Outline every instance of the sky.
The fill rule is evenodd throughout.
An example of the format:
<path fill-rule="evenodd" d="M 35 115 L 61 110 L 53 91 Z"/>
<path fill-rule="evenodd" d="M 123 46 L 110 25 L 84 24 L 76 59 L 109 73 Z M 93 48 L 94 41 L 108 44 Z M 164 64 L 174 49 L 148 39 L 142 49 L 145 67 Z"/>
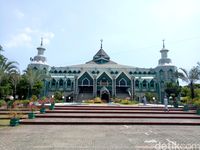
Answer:
<path fill-rule="evenodd" d="M 100 39 L 103 39 L 103 48 L 112 60 L 120 64 L 138 67 L 153 68 L 157 66 L 160 58 L 160 51 L 162 47 L 162 40 L 165 39 L 165 47 L 170 50 L 168 55 L 172 60 L 173 64 L 179 67 L 189 69 L 196 65 L 200 58 L 199 52 L 200 48 L 200 0 L 1 0 L 0 11 L 0 44 L 4 49 L 3 54 L 11 61 L 17 61 L 22 73 L 30 62 L 30 57 L 34 57 L 37 53 L 37 48 L 40 44 L 41 36 L 44 40 L 45 54 L 47 58 L 47 63 L 51 66 L 66 66 L 78 64 L 82 64 L 92 59 L 95 54 L 100 48 Z"/>

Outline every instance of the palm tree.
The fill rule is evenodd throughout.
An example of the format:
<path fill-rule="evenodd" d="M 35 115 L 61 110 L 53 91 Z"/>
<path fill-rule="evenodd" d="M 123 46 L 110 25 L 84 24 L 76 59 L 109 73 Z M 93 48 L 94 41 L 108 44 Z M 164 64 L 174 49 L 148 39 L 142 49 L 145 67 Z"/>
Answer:
<path fill-rule="evenodd" d="M 17 72 L 19 72 L 19 70 L 17 66 L 15 65 L 18 64 L 16 61 L 7 61 L 9 60 L 2 55 L 2 57 L 0 59 L 0 86 L 1 84 L 3 79 L 7 78 L 11 75 L 10 74 Z"/>
<path fill-rule="evenodd" d="M 14 98 L 16 94 L 17 85 L 19 82 L 21 78 L 20 74 L 17 72 L 13 72 L 12 74 L 11 72 L 10 79 L 9 80 L 11 84 L 12 84 L 14 89 L 13 90 L 13 94 Z"/>
<path fill-rule="evenodd" d="M 190 88 L 191 94 L 191 96 L 192 100 L 195 96 L 194 95 L 194 83 L 198 81 L 200 78 L 199 68 L 197 67 L 193 67 L 189 72 L 185 69 L 181 68 L 179 69 L 183 72 L 178 72 L 178 77 L 184 81 L 184 82 L 188 83 L 188 84 Z"/>
<path fill-rule="evenodd" d="M 28 96 L 32 95 L 33 86 L 34 86 L 36 82 L 41 81 L 47 77 L 44 73 L 44 72 L 39 70 L 35 70 L 28 68 L 29 69 L 25 70 L 25 77 L 27 80 L 30 86 L 30 95 Z"/>

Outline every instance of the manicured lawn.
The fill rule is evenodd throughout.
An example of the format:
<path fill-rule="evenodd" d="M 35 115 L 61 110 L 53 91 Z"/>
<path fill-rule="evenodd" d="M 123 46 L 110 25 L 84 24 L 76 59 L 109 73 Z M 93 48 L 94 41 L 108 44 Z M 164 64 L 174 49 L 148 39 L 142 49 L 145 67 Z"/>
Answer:
<path fill-rule="evenodd" d="M 10 120 L 8 119 L 0 119 L 0 127 L 7 126 L 9 125 Z"/>

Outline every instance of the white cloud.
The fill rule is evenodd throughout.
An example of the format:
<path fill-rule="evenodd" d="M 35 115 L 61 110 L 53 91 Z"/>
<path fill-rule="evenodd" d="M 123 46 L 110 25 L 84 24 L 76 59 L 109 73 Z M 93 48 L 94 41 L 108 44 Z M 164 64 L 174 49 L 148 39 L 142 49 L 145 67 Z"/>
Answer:
<path fill-rule="evenodd" d="M 25 15 L 23 12 L 17 9 L 17 10 L 14 11 L 15 14 L 18 19 L 22 19 Z"/>
<path fill-rule="evenodd" d="M 33 43 L 34 43 L 33 41 L 37 40 L 38 42 L 37 38 L 38 39 L 41 37 L 43 37 L 44 41 L 43 42 L 44 45 L 48 45 L 54 36 L 54 33 L 50 32 L 44 32 L 37 29 L 33 29 L 29 27 L 26 27 L 23 29 L 18 33 L 14 35 L 12 35 L 10 39 L 6 42 L 5 43 L 5 47 L 9 48 L 24 47 L 30 47 L 34 45 Z"/>
<path fill-rule="evenodd" d="M 32 40 L 31 36 L 25 33 L 19 33 L 19 34 L 11 36 L 11 39 L 7 42 L 6 42 L 5 46 L 9 48 L 17 47 L 26 46 L 30 46 L 32 42 Z"/>

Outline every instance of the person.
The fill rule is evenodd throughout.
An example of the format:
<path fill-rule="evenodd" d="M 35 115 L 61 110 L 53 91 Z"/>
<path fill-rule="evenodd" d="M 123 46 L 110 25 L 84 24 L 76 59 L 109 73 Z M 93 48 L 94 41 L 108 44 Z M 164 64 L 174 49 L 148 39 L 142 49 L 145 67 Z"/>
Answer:
<path fill-rule="evenodd" d="M 147 97 L 143 96 L 143 104 L 146 105 L 147 101 L 146 103 L 146 98 Z"/>
<path fill-rule="evenodd" d="M 164 100 L 165 111 L 169 111 L 168 106 L 168 100 L 166 96 L 165 95 Z"/>

